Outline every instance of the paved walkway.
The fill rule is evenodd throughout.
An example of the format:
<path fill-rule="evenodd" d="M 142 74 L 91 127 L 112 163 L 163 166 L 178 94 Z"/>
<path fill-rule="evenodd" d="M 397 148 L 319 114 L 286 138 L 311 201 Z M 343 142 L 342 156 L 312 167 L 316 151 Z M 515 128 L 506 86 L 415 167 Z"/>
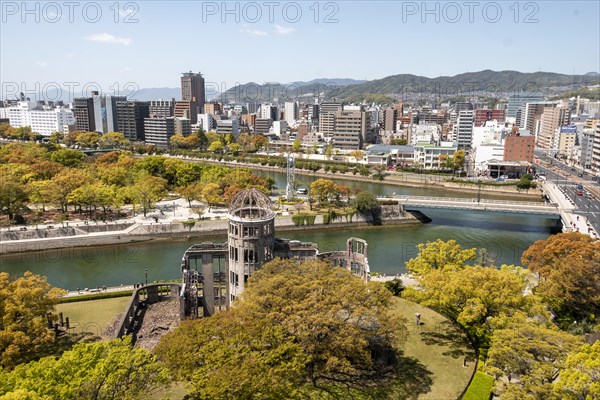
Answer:
<path fill-rule="evenodd" d="M 574 231 L 589 235 L 595 238 L 600 238 L 598 234 L 588 222 L 586 218 L 583 216 L 578 215 L 574 212 L 577 208 L 573 202 L 565 195 L 555 183 L 546 181 L 543 186 L 545 193 L 551 198 L 552 202 L 557 203 L 562 218 L 565 232 L 570 232 Z"/>

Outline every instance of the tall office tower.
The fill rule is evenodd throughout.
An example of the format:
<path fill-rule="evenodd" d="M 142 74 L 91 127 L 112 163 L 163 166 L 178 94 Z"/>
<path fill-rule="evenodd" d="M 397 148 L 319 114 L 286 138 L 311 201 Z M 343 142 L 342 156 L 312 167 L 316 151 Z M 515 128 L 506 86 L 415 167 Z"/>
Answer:
<path fill-rule="evenodd" d="M 247 104 L 247 108 L 248 114 L 252 114 L 257 113 L 258 109 L 259 111 L 260 103 L 256 102 L 248 102 Z"/>
<path fill-rule="evenodd" d="M 192 107 L 190 110 L 190 115 L 196 115 L 204 112 L 205 96 L 205 82 L 203 76 L 199 73 L 194 73 L 190 72 L 182 74 L 181 81 L 181 85 L 182 101 L 193 102 Z"/>
<path fill-rule="evenodd" d="M 170 117 L 174 115 L 175 98 L 170 100 L 151 100 L 149 103 L 149 111 L 150 117 Z"/>
<path fill-rule="evenodd" d="M 520 123 L 519 127 L 530 131 L 532 135 L 537 136 L 539 132 L 541 117 L 546 108 L 553 108 L 557 107 L 557 102 L 536 102 L 534 103 L 529 103 L 525 104 L 522 111 Z"/>
<path fill-rule="evenodd" d="M 474 114 L 473 110 L 466 110 L 458 112 L 457 120 L 455 136 L 454 140 L 457 144 L 459 150 L 464 150 L 466 154 L 470 152 L 472 145 L 473 132 Z"/>
<path fill-rule="evenodd" d="M 403 114 L 403 103 L 398 103 L 385 109 L 382 114 L 383 118 L 383 122 L 382 124 L 384 132 L 396 132 L 397 121 L 399 117 Z"/>
<path fill-rule="evenodd" d="M 308 118 L 313 124 L 318 123 L 319 115 L 319 105 L 317 104 L 312 104 L 308 105 Z"/>
<path fill-rule="evenodd" d="M 149 102 L 133 100 L 127 101 L 120 101 L 116 103 L 117 115 L 117 128 L 129 141 L 144 141 L 144 119 L 150 117 L 149 108 Z"/>
<path fill-rule="evenodd" d="M 505 110 L 497 109 L 477 109 L 475 111 L 474 122 L 474 126 L 479 127 L 484 126 L 485 122 L 495 120 L 500 124 L 504 124 L 505 120 Z"/>
<path fill-rule="evenodd" d="M 294 124 L 299 118 L 299 109 L 298 102 L 293 101 L 295 102 L 285 102 L 284 109 L 284 115 L 286 122 L 290 125 Z"/>
<path fill-rule="evenodd" d="M 516 118 L 518 111 L 523 109 L 526 103 L 540 102 L 543 101 L 543 96 L 541 93 L 533 92 L 517 92 L 509 95 L 506 116 L 508 118 Z"/>
<path fill-rule="evenodd" d="M 112 132 L 117 131 L 117 102 L 123 101 L 127 100 L 126 96 L 111 96 L 99 95 L 98 92 L 92 92 L 95 124 L 95 131 L 104 134 L 108 132 Z"/>
<path fill-rule="evenodd" d="M 554 145 L 557 134 L 561 134 L 557 131 L 560 126 L 568 124 L 569 116 L 568 118 L 569 109 L 564 107 L 556 107 L 556 103 L 554 108 L 550 106 L 543 108 L 543 112 L 542 112 L 539 125 L 539 132 L 537 135 L 536 146 L 545 149 L 551 149 L 555 147 Z"/>
<path fill-rule="evenodd" d="M 279 113 L 276 106 L 273 106 L 269 104 L 265 104 L 260 106 L 259 113 L 258 117 L 261 119 L 270 119 L 273 121 L 275 121 L 279 120 Z"/>
<path fill-rule="evenodd" d="M 94 132 L 96 129 L 95 125 L 94 110 L 94 103 L 92 97 L 88 98 L 75 98 L 73 101 L 73 111 L 75 119 L 75 130 L 83 132 Z"/>

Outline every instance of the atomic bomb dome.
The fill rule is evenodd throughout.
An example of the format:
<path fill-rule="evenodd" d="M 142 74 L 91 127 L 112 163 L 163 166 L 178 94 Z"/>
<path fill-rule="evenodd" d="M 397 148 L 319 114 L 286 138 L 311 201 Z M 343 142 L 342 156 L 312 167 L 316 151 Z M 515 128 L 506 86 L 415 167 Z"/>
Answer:
<path fill-rule="evenodd" d="M 268 196 L 256 188 L 251 188 L 240 191 L 232 200 L 228 210 L 229 218 L 235 220 L 267 220 L 273 218 L 275 214 L 272 208 L 272 203 Z"/>

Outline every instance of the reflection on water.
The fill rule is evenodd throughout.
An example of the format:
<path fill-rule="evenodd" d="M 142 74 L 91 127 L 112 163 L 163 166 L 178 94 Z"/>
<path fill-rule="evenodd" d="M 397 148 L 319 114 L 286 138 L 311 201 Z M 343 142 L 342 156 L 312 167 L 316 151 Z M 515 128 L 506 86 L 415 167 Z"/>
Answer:
<path fill-rule="evenodd" d="M 533 216 L 478 212 L 450 211 L 434 209 L 423 211 L 434 220 L 425 226 L 389 228 L 373 230 L 337 230 L 293 232 L 279 233 L 280 237 L 317 242 L 321 251 L 328 251 L 345 248 L 345 242 L 348 237 L 355 236 L 366 239 L 368 243 L 368 258 L 372 271 L 393 274 L 404 272 L 404 262 L 416 255 L 416 244 L 439 239 L 448 240 L 453 239 L 465 247 L 485 247 L 496 264 L 520 264 L 520 258 L 524 250 L 537 240 L 544 239 L 553 232 L 556 220 Z M 27 270 L 47 276 L 50 284 L 69 289 L 116 285 L 143 282 L 146 268 L 149 281 L 178 278 L 181 256 L 189 246 L 200 241 L 225 241 L 224 237 L 167 240 L 109 246 L 61 249 L 1 257 L 0 270 L 14 274 L 20 274 Z"/>

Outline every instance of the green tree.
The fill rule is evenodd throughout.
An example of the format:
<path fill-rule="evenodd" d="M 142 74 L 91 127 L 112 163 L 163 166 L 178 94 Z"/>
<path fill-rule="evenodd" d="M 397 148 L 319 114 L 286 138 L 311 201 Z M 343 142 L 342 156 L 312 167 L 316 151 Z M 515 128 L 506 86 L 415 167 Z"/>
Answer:
<path fill-rule="evenodd" d="M 486 347 L 491 330 L 491 318 L 504 314 L 509 314 L 519 310 L 527 310 L 532 307 L 533 297 L 523 295 L 526 285 L 521 270 L 510 266 L 505 266 L 499 269 L 476 266 L 470 266 L 456 270 L 446 270 L 434 269 L 422 277 L 420 290 L 410 287 L 403 290 L 403 297 L 415 301 L 432 308 L 445 315 L 468 331 L 477 345 Z"/>
<path fill-rule="evenodd" d="M 140 205 L 142 209 L 145 218 L 147 214 L 147 211 L 154 207 L 154 204 L 163 198 L 167 192 L 166 187 L 167 182 L 165 179 L 153 176 L 142 174 L 131 188 L 135 203 Z"/>
<path fill-rule="evenodd" d="M 169 382 L 168 372 L 156 362 L 156 358 L 143 348 L 131 348 L 131 339 L 114 339 L 109 341 L 79 344 L 62 354 L 61 358 L 46 357 L 32 363 L 19 366 L 9 373 L 0 373 L 0 394 L 4 398 L 12 393 L 35 393 L 39 398 L 73 400 L 88 399 L 92 400 L 113 399 L 137 399 L 146 397 L 158 388 L 163 387 Z"/>
<path fill-rule="evenodd" d="M 49 180 L 41 180 L 37 181 L 29 181 L 26 188 L 29 201 L 42 206 L 42 211 L 45 211 L 45 205 L 51 203 L 52 199 L 52 192 L 50 191 L 51 185 Z"/>
<path fill-rule="evenodd" d="M 208 148 L 209 151 L 217 153 L 222 152 L 225 146 L 224 145 L 221 141 L 214 141 L 213 143 L 212 141 Z"/>
<path fill-rule="evenodd" d="M 72 191 L 90 181 L 91 179 L 89 172 L 83 170 L 72 168 L 64 168 L 50 180 L 50 187 L 49 189 L 52 194 L 52 203 L 60 206 L 62 212 L 66 212 L 69 201 L 69 196 Z"/>
<path fill-rule="evenodd" d="M 329 179 L 319 178 L 311 183 L 310 188 L 310 195 L 315 198 L 321 203 L 325 202 L 329 200 L 331 196 L 334 196 L 335 192 L 335 183 Z"/>
<path fill-rule="evenodd" d="M 223 202 L 223 195 L 222 197 L 223 192 L 219 184 L 215 183 L 209 183 L 204 186 L 202 191 L 202 195 L 206 201 L 209 206 L 209 213 L 212 206 Z"/>
<path fill-rule="evenodd" d="M 78 145 L 84 148 L 96 148 L 100 139 L 100 134 L 96 132 L 84 132 L 86 133 L 81 133 L 76 136 L 75 141 Z"/>
<path fill-rule="evenodd" d="M 393 357 L 378 358 L 375 354 L 393 354 L 405 332 L 404 321 L 393 319 L 388 312 L 392 295 L 378 283 L 366 284 L 347 270 L 317 261 L 300 264 L 295 260 L 277 260 L 265 265 L 250 278 L 243 297 L 233 309 L 210 318 L 191 321 L 182 325 L 173 333 L 166 335 L 156 349 L 157 354 L 171 369 L 177 378 L 189 382 L 194 394 L 201 398 L 291 398 L 342 398 L 349 394 L 368 393 L 371 388 L 384 386 L 394 375 Z"/>
<path fill-rule="evenodd" d="M 191 201 L 199 201 L 202 197 L 203 186 L 199 181 L 190 185 L 180 186 L 176 188 L 176 192 L 188 201 L 189 208 L 192 207 Z"/>
<path fill-rule="evenodd" d="M 560 371 L 558 378 L 554 385 L 554 391 L 561 399 L 570 400 L 591 400 L 600 398 L 600 341 L 596 341 L 593 345 L 585 344 L 576 351 L 571 352 L 568 356 L 565 363 L 564 369 Z"/>
<path fill-rule="evenodd" d="M 242 146 L 240 144 L 236 143 L 233 143 L 228 146 L 228 151 L 234 155 L 238 155 L 242 150 Z"/>
<path fill-rule="evenodd" d="M 422 243 L 417 245 L 418 255 L 407 262 L 406 267 L 409 272 L 418 276 L 424 276 L 433 270 L 450 271 L 456 271 L 464 268 L 467 262 L 475 259 L 476 252 L 476 248 L 467 249 L 463 250 L 459 244 L 455 240 L 444 241 L 439 239 L 434 242 Z"/>
<path fill-rule="evenodd" d="M 46 278 L 26 271 L 23 276 L 13 280 L 8 273 L 0 272 L 0 367 L 12 368 L 19 364 L 35 359 L 48 350 L 48 346 L 54 342 L 54 333 L 47 329 L 47 319 L 53 310 L 59 299 L 65 292 L 63 290 L 54 288 L 46 282 Z"/>
<path fill-rule="evenodd" d="M 60 132 L 56 131 L 51 133 L 49 138 L 49 142 L 54 144 L 58 144 L 62 142 L 64 138 L 64 134 Z"/>
<path fill-rule="evenodd" d="M 8 214 L 9 223 L 13 219 L 15 214 L 19 213 L 23 207 L 27 204 L 28 198 L 24 185 L 16 182 L 3 179 L 0 182 L 0 212 Z"/>
<path fill-rule="evenodd" d="M 328 160 L 332 157 L 334 149 L 333 150 L 333 145 L 334 144 L 330 143 L 326 146 L 325 151 L 325 155 Z"/>
<path fill-rule="evenodd" d="M 357 165 L 364 157 L 364 152 L 360 150 L 354 150 L 349 153 L 350 158 L 351 157 L 354 158 L 354 159 Z"/>
<path fill-rule="evenodd" d="M 292 151 L 297 152 L 299 152 L 300 151 L 302 147 L 302 143 L 300 139 L 301 138 L 296 138 L 293 143 L 292 146 Z"/>
<path fill-rule="evenodd" d="M 372 177 L 380 181 L 383 181 L 388 174 L 386 173 L 387 167 L 384 165 L 377 165 L 373 167 L 373 172 Z"/>
<path fill-rule="evenodd" d="M 365 218 L 372 221 L 376 225 L 381 225 L 381 206 L 378 201 L 375 195 L 373 193 L 362 191 L 357 194 L 354 200 L 354 204 L 357 211 L 362 214 Z"/>
<path fill-rule="evenodd" d="M 65 148 L 60 148 L 60 149 L 51 153 L 50 158 L 53 161 L 61 164 L 66 167 L 76 167 L 80 166 L 82 161 L 85 157 L 85 155 L 79 151 L 71 149 Z"/>
<path fill-rule="evenodd" d="M 119 149 L 128 148 L 132 145 L 129 140 L 125 138 L 124 134 L 119 132 L 107 132 L 106 134 L 102 135 L 98 142 L 98 147 L 102 149 Z"/>

